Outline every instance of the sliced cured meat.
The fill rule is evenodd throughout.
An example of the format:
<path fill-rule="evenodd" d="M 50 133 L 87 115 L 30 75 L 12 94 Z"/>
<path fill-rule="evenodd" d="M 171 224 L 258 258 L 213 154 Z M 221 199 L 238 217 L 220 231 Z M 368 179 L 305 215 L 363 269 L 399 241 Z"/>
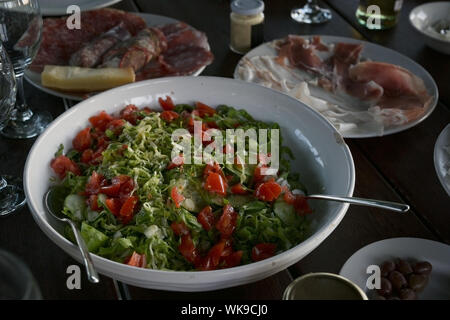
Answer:
<path fill-rule="evenodd" d="M 181 46 L 185 47 L 189 46 L 196 47 L 201 47 L 207 49 L 209 49 L 207 38 L 205 33 L 195 29 L 183 22 L 176 22 L 178 23 L 168 24 L 160 27 L 161 31 L 163 32 L 166 37 L 168 46 L 168 50 L 174 50 Z"/>
<path fill-rule="evenodd" d="M 183 47 L 179 46 L 176 50 L 172 50 L 155 60 L 146 65 L 136 76 L 136 80 L 140 80 L 168 76 L 173 76 L 190 75 L 200 68 L 211 63 L 213 60 L 213 55 L 210 51 L 200 47 Z"/>
<path fill-rule="evenodd" d="M 346 43 L 336 43 L 334 50 L 334 53 L 333 57 L 338 60 L 350 65 L 350 64 L 354 64 L 358 63 L 360 59 L 360 55 L 363 48 L 364 47 L 360 44 Z"/>
<path fill-rule="evenodd" d="M 306 39 L 299 36 L 289 35 L 284 42 L 279 45 L 278 61 L 281 65 L 285 65 L 285 59 L 287 59 L 291 65 L 309 71 L 320 73 L 321 68 L 324 66 L 322 58 L 317 54 L 316 46 L 313 42 L 311 43 Z M 324 51 L 322 46 L 316 37 L 315 43 L 319 45 L 320 51 Z"/>
<path fill-rule="evenodd" d="M 147 28 L 140 31 L 137 36 L 126 41 L 119 43 L 106 53 L 103 57 L 103 64 L 99 67 L 118 67 L 122 68 L 131 67 L 136 71 L 140 69 L 166 49 L 167 45 L 165 36 L 158 28 Z"/>
<path fill-rule="evenodd" d="M 73 54 L 70 59 L 69 64 L 73 66 L 77 66 L 90 68 L 94 67 L 99 64 L 103 55 L 104 54 L 115 45 L 120 42 L 129 39 L 131 36 L 130 32 L 126 29 L 125 24 L 122 22 L 116 26 L 105 33 L 99 36 Z"/>
<path fill-rule="evenodd" d="M 387 96 L 395 97 L 403 95 L 410 96 L 422 96 L 426 97 L 428 95 L 423 80 L 414 75 L 407 70 L 399 66 L 381 62 L 367 61 L 356 64 L 349 69 L 349 75 L 352 80 L 359 82 L 364 82 L 373 81 L 383 87 L 384 91 Z"/>
<path fill-rule="evenodd" d="M 145 21 L 141 17 L 119 10 L 107 8 L 96 10 L 81 12 L 81 29 L 68 29 L 66 23 L 67 17 L 55 18 L 48 18 L 44 19 L 41 45 L 37 54 L 30 68 L 40 73 L 45 65 L 68 65 L 71 55 L 96 37 L 109 30 L 121 22 L 124 22 L 126 28 L 133 36 L 146 27 Z"/>
<path fill-rule="evenodd" d="M 188 75 L 199 69 L 201 67 L 207 65 L 211 63 L 213 59 L 213 55 L 210 51 L 205 49 L 201 47 L 178 47 L 177 50 L 173 50 L 163 56 L 168 65 L 172 67 L 178 75 Z"/>

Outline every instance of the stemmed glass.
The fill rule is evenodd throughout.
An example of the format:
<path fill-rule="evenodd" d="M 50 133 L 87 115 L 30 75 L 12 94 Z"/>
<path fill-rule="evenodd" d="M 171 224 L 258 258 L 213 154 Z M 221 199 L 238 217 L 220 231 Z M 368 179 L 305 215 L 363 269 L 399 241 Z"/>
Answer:
<path fill-rule="evenodd" d="M 0 42 L 0 130 L 4 128 L 8 121 L 14 106 L 16 98 L 16 80 L 14 74 L 13 67 L 3 47 Z M 0 176 L 0 216 L 7 215 L 25 203 L 25 197 L 22 188 L 22 183 L 20 179 L 9 176 Z"/>
<path fill-rule="evenodd" d="M 34 58 L 37 52 L 41 41 L 42 27 L 42 18 L 37 0 L 0 0 L 0 38 L 13 65 L 17 84 L 17 95 L 15 108 L 11 115 L 9 124 L 2 130 L 2 134 L 11 138 L 30 138 L 39 135 L 46 127 L 52 119 L 48 112 L 33 112 L 28 106 L 25 100 L 23 85 L 23 76 L 25 70 Z"/>
<path fill-rule="evenodd" d="M 304 6 L 300 8 L 296 8 L 292 9 L 291 14 L 292 19 L 296 21 L 301 23 L 312 24 L 316 24 L 323 23 L 329 21 L 332 17 L 330 10 L 323 8 L 319 6 L 317 0 L 307 0 L 307 2 Z"/>

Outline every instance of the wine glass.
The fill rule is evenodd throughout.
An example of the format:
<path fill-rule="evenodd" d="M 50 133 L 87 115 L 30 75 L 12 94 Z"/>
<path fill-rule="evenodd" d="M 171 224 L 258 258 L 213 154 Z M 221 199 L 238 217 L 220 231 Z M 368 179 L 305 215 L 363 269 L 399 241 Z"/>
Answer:
<path fill-rule="evenodd" d="M 300 8 L 296 8 L 292 9 L 291 14 L 292 19 L 298 22 L 308 24 L 318 24 L 326 22 L 332 19 L 332 15 L 330 10 L 323 8 L 319 6 L 317 0 L 307 0 L 307 2 L 304 6 Z"/>
<path fill-rule="evenodd" d="M 42 27 L 42 18 L 37 0 L 0 0 L 0 38 L 13 65 L 17 84 L 17 94 L 15 108 L 11 115 L 9 124 L 2 131 L 2 135 L 12 138 L 29 138 L 34 137 L 40 134 L 52 120 L 51 115 L 47 112 L 33 112 L 28 106 L 25 100 L 23 85 L 23 75 L 25 70 L 34 58 L 37 52 L 41 41 Z"/>
<path fill-rule="evenodd" d="M 42 295 L 38 285 L 29 268 L 25 265 L 23 261 L 14 255 L 6 251 L 0 249 L 0 300 L 42 300 Z"/>
<path fill-rule="evenodd" d="M 0 130 L 4 128 L 8 121 L 15 104 L 16 96 L 16 80 L 14 74 L 13 67 L 1 43 L 0 44 Z M 25 204 L 25 197 L 22 188 L 22 183 L 20 179 L 9 176 L 0 176 L 0 216 L 6 215 Z"/>

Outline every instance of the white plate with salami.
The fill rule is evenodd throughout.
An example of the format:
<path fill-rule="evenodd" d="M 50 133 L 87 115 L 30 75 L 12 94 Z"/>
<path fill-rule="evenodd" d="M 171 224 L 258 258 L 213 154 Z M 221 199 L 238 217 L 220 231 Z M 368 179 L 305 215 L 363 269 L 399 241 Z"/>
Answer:
<path fill-rule="evenodd" d="M 63 98 L 80 101 L 103 90 L 92 90 L 102 84 L 106 78 L 116 86 L 131 82 L 168 76 L 198 75 L 214 60 L 205 34 L 184 23 L 168 17 L 150 14 L 130 13 L 114 9 L 107 8 L 82 12 L 81 21 L 83 27 L 79 30 L 70 30 L 65 27 L 65 18 L 44 18 L 43 39 L 38 53 L 31 66 L 25 73 L 26 79 L 36 87 L 50 94 Z M 132 69 L 132 80 L 116 72 L 118 68 L 127 70 Z M 76 81 L 77 89 L 65 87 L 67 80 Z M 64 66 L 61 71 L 49 66 Z M 106 74 L 106 68 L 114 72 Z M 68 68 L 69 66 L 82 68 L 78 69 Z"/>
<path fill-rule="evenodd" d="M 431 114 L 438 102 L 438 89 L 432 77 L 423 67 L 400 53 L 376 44 L 350 38 L 331 36 L 298 36 L 290 35 L 285 38 L 263 44 L 246 54 L 236 66 L 234 78 L 260 84 L 286 93 L 300 100 L 326 117 L 345 138 L 360 138 L 381 136 L 396 133 L 415 126 Z"/>
<path fill-rule="evenodd" d="M 122 0 L 38 0 L 41 10 L 42 15 L 47 16 L 58 16 L 67 14 L 67 8 L 72 5 L 78 5 L 82 11 L 96 9 L 106 7 L 112 5 L 121 1 Z"/>

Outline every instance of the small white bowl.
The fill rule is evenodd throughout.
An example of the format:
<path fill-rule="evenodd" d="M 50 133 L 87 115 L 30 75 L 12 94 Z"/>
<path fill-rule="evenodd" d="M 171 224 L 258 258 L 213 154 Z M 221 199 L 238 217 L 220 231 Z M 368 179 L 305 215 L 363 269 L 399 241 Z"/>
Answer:
<path fill-rule="evenodd" d="M 154 108 L 158 105 L 158 97 L 171 96 L 175 103 L 192 103 L 198 100 L 213 106 L 225 104 L 246 110 L 257 119 L 279 123 L 285 146 L 289 146 L 297 158 L 292 164 L 293 170 L 301 174 L 301 180 L 311 193 L 326 193 L 352 197 L 355 180 L 355 172 L 353 160 L 349 149 L 342 138 L 330 123 L 319 114 L 297 100 L 289 96 L 259 85 L 231 79 L 210 77 L 172 77 L 139 82 L 113 89 L 90 98 L 73 107 L 58 117 L 40 136 L 34 144 L 28 156 L 24 172 L 24 184 L 28 205 L 36 222 L 52 241 L 77 260 L 81 262 L 81 256 L 77 247 L 62 235 L 62 226 L 46 214 L 43 202 L 44 195 L 50 184 L 50 177 L 54 175 L 49 166 L 55 152 L 61 143 L 70 148 L 75 133 L 87 126 L 89 117 L 104 110 L 110 113 L 119 112 L 126 104 L 134 104 L 140 107 L 147 106 Z M 338 225 L 348 209 L 348 204 L 321 202 L 311 203 L 316 212 L 311 215 L 312 223 L 311 236 L 303 242 L 291 249 L 266 260 L 234 268 L 211 271 L 185 272 L 153 270 L 133 267 L 106 259 L 92 254 L 94 264 L 98 272 L 132 285 L 149 288 L 176 291 L 206 291 L 235 286 L 259 280 L 281 271 L 304 257 L 325 240 Z"/>
<path fill-rule="evenodd" d="M 430 47 L 444 54 L 450 54 L 450 39 L 446 39 L 437 33 L 428 30 L 428 28 L 438 21 L 441 20 L 450 20 L 450 4 L 449 0 L 444 2 L 436 2 L 428 3 L 418 6 L 411 11 L 409 17 L 410 22 L 413 26 L 421 35 L 424 42 Z"/>

